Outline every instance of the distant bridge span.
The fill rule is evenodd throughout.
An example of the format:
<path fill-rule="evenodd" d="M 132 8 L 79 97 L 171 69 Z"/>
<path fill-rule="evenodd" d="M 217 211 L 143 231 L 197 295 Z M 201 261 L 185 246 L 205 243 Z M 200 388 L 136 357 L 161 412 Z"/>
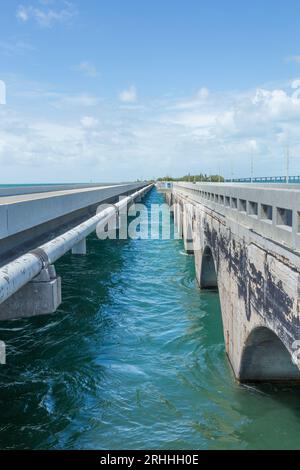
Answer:
<path fill-rule="evenodd" d="M 248 185 L 244 184 L 174 183 L 166 196 L 169 203 L 173 206 L 175 223 L 182 234 L 186 251 L 194 254 L 197 280 L 201 288 L 219 288 L 226 350 L 235 375 L 241 382 L 254 381 L 299 381 L 300 321 L 300 191 L 293 186 Z"/>

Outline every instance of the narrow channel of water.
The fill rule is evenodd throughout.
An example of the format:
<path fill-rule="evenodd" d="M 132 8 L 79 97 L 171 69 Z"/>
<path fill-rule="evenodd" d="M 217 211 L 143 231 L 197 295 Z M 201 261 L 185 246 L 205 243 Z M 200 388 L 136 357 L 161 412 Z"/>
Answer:
<path fill-rule="evenodd" d="M 175 240 L 133 241 L 99 241 L 94 234 L 88 241 L 89 256 L 75 257 L 69 254 L 57 263 L 57 270 L 63 277 L 63 304 L 56 315 L 0 323 L 0 339 L 7 342 L 8 354 L 6 366 L 0 366 L 0 449 L 221 449 L 300 448 L 300 390 L 267 386 L 261 388 L 240 386 L 235 381 L 225 355 L 218 292 L 200 292 L 196 284 L 193 257 L 184 254 L 182 241 Z M 146 197 L 146 205 L 163 202 L 163 197 L 154 190 Z"/>

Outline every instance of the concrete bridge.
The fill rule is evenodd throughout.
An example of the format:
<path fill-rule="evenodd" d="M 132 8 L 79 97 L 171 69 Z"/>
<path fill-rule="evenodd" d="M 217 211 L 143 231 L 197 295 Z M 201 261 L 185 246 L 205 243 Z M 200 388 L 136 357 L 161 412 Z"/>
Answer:
<path fill-rule="evenodd" d="M 0 320 L 14 319 L 20 317 L 52 313 L 56 311 L 61 302 L 61 278 L 56 274 L 54 263 L 70 249 L 74 255 L 84 255 L 86 251 L 86 237 L 95 230 L 99 223 L 104 225 L 114 217 L 118 221 L 122 210 L 143 196 L 153 186 L 146 183 L 127 183 L 115 185 L 65 185 L 8 187 L 0 188 Z M 104 204 L 110 204 L 109 208 L 98 211 L 98 206 Z"/>
<path fill-rule="evenodd" d="M 300 377 L 298 358 L 300 339 L 300 191 L 299 186 L 287 185 L 266 185 L 191 183 L 174 183 L 169 191 L 164 187 L 168 202 L 172 205 L 175 223 L 183 237 L 186 251 L 194 255 L 197 281 L 201 289 L 212 289 L 218 288 L 219 292 L 226 350 L 236 378 L 242 382 L 277 381 L 299 381 Z"/>

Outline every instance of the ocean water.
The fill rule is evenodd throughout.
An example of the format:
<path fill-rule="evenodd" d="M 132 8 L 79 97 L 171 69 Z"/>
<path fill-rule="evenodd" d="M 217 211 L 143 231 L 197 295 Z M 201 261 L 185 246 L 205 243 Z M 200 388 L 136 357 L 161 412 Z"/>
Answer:
<path fill-rule="evenodd" d="M 200 291 L 196 284 L 193 257 L 185 254 L 181 240 L 153 240 L 99 241 L 94 234 L 88 240 L 88 256 L 78 257 L 67 254 L 55 265 L 63 280 L 63 304 L 55 315 L 0 323 L 0 339 L 7 342 L 7 366 L 0 366 L 0 449 L 249 449 L 300 448 L 300 390 L 287 387 L 283 388 L 267 385 L 261 387 L 240 385 L 235 381 L 226 357 L 225 352 L 218 292 Z M 144 199 L 147 205 L 163 202 L 163 197 L 154 190 Z"/>

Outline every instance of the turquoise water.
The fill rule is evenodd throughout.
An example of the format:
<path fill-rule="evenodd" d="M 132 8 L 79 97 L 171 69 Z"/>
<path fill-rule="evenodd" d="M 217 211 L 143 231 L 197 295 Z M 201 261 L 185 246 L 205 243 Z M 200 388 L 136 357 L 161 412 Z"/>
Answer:
<path fill-rule="evenodd" d="M 63 304 L 56 315 L 0 323 L 0 339 L 7 341 L 8 352 L 7 366 L 0 366 L 0 449 L 6 449 L 201 449 L 300 448 L 300 390 L 267 386 L 261 388 L 240 386 L 235 381 L 225 355 L 218 292 L 200 292 L 196 284 L 193 257 L 184 254 L 182 241 L 99 241 L 94 235 L 88 239 L 89 256 L 83 257 L 65 256 L 56 266 L 63 279 Z M 154 189 L 146 199 L 146 204 L 163 202 L 163 198 Z"/>

